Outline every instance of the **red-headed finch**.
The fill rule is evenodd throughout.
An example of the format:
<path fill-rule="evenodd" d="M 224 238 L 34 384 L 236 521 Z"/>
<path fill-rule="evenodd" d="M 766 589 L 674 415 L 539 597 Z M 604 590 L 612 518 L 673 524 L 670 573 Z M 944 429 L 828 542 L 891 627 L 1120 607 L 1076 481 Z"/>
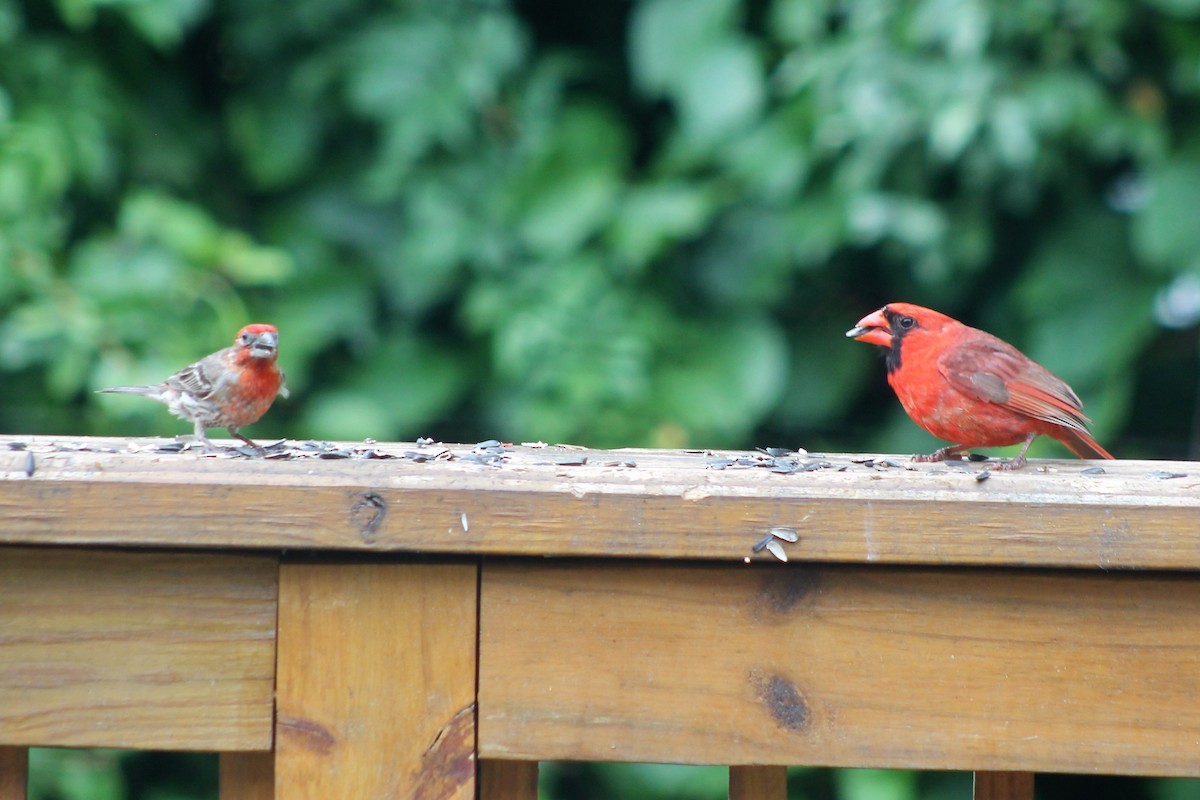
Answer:
<path fill-rule="evenodd" d="M 205 434 L 208 427 L 225 427 L 229 433 L 257 450 L 261 449 L 251 440 L 239 433 L 239 429 L 260 419 L 278 396 L 288 397 L 283 372 L 277 367 L 278 333 L 274 326 L 267 324 L 250 324 L 240 330 L 232 345 L 214 353 L 184 368 L 159 384 L 143 386 L 122 386 L 98 390 L 102 392 L 142 395 L 164 403 L 175 416 L 194 423 L 196 439 L 208 448 L 213 447 Z"/>

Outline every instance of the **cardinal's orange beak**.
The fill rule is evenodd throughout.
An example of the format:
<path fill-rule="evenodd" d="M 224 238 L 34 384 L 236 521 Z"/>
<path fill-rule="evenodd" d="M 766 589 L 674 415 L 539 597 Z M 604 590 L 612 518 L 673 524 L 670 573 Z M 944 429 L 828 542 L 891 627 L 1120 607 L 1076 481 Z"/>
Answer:
<path fill-rule="evenodd" d="M 862 318 L 853 329 L 847 332 L 845 336 L 864 342 L 890 348 L 892 344 L 892 336 L 889 323 L 881 309 Z"/>

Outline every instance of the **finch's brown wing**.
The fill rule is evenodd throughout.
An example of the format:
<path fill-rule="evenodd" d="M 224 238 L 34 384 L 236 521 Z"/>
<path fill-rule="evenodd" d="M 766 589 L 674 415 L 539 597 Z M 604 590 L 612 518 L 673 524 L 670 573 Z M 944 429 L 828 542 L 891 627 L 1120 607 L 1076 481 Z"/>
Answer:
<path fill-rule="evenodd" d="M 209 356 L 184 368 L 168 379 L 165 383 L 170 387 L 199 399 L 206 399 L 210 398 L 215 387 L 215 376 L 219 374 L 223 366 L 223 351 Z"/>

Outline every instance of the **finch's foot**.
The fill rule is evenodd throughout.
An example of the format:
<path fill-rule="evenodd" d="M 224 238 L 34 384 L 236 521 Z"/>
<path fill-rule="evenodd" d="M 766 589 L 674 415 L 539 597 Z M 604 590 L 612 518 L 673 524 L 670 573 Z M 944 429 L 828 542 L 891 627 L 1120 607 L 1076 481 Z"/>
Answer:
<path fill-rule="evenodd" d="M 179 452 L 185 452 L 189 450 L 198 449 L 208 452 L 214 452 L 218 449 L 204 436 L 187 435 L 181 434 L 175 436 L 175 441 L 183 445 Z"/>
<path fill-rule="evenodd" d="M 230 428 L 228 430 L 233 437 L 242 441 L 258 455 L 261 457 L 266 457 L 266 450 L 262 447 L 252 440 L 241 434 L 236 429 Z"/>

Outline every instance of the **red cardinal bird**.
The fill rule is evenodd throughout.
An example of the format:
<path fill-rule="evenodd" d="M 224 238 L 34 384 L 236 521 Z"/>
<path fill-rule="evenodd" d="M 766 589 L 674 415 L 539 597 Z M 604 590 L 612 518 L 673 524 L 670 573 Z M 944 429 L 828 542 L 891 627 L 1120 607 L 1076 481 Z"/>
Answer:
<path fill-rule="evenodd" d="M 1019 454 L 1010 461 L 997 464 L 998 469 L 1017 469 L 1024 465 L 1030 444 L 1040 434 L 1056 439 L 1081 458 L 1114 458 L 1090 436 L 1080 400 L 1066 383 L 1004 341 L 932 310 L 908 303 L 891 303 L 861 319 L 846 336 L 885 348 L 888 380 L 906 412 L 917 424 L 936 437 L 956 443 L 927 456 L 914 456 L 915 461 L 940 461 L 974 447 L 994 447 L 1025 443 Z"/>
<path fill-rule="evenodd" d="M 263 416 L 278 395 L 288 397 L 283 372 L 276 366 L 278 337 L 277 328 L 268 324 L 251 324 L 241 329 L 231 346 L 216 352 L 181 370 L 159 385 L 125 386 L 98 390 L 105 393 L 122 393 L 146 396 L 165 404 L 173 415 L 194 423 L 196 439 L 211 449 L 206 433 L 207 427 L 225 427 L 232 436 L 261 451 L 257 444 L 238 432 L 238 428 L 253 423 Z"/>

